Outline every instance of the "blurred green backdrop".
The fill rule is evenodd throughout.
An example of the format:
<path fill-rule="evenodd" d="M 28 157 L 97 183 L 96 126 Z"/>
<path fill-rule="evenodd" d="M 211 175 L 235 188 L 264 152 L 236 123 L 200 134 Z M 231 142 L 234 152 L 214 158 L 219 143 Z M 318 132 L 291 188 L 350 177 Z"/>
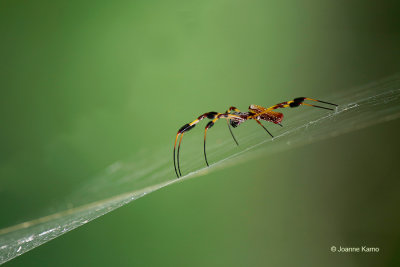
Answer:
<path fill-rule="evenodd" d="M 212 110 L 221 111 L 232 105 L 244 109 L 250 104 L 270 105 L 299 96 L 325 96 L 390 75 L 400 70 L 400 43 L 398 5 L 395 1 L 178 1 L 19 1 L 0 1 L 0 53 L 1 108 L 0 192 L 0 228 L 37 217 L 88 179 L 114 162 L 136 153 L 172 143 L 177 129 L 201 113 Z M 110 266 L 282 266 L 292 264 L 321 266 L 323 262 L 352 266 L 382 263 L 395 266 L 400 260 L 394 256 L 399 249 L 398 213 L 392 210 L 397 182 L 393 166 L 398 160 L 398 152 L 390 148 L 399 147 L 399 125 L 397 121 L 276 155 L 273 159 L 261 159 L 243 166 L 222 170 L 201 178 L 171 186 L 116 211 L 9 262 L 8 266 Z M 360 245 L 364 242 L 386 248 L 378 255 L 332 255 L 328 249 L 334 244 Z M 381 186 L 376 179 L 382 174 L 390 181 Z M 294 177 L 292 170 L 305 170 Z M 366 151 L 374 151 L 374 157 L 367 157 Z"/>

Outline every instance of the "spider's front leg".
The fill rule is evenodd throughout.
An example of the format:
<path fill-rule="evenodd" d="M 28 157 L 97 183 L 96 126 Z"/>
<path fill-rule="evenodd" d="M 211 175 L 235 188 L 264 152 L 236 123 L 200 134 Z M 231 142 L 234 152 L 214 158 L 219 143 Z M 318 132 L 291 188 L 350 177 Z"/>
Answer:
<path fill-rule="evenodd" d="M 204 155 L 207 166 L 209 166 L 209 165 L 206 154 L 206 138 L 207 130 L 213 126 L 217 120 L 222 119 L 220 118 L 225 118 L 228 122 L 232 119 L 239 121 L 242 121 L 247 120 L 237 115 L 232 114 L 228 114 L 228 112 L 227 112 L 223 114 L 218 114 L 213 120 L 209 122 L 205 128 L 204 141 Z M 237 140 L 235 138 L 232 133 L 232 135 L 235 141 Z M 238 112 L 238 109 L 231 107 L 232 108 L 236 109 Z M 229 127 L 229 124 L 228 125 Z"/>
<path fill-rule="evenodd" d="M 173 158 L 175 171 L 178 178 L 181 176 L 179 157 L 181 143 L 182 141 L 183 134 L 193 129 L 196 125 L 198 123 L 202 120 L 206 118 L 210 119 L 214 119 L 220 113 L 216 112 L 207 112 L 209 113 L 205 113 L 200 116 L 195 120 L 190 123 L 184 125 L 178 130 L 175 141 L 173 153 Z M 180 137 L 176 158 L 175 156 L 176 146 L 177 142 L 179 135 Z M 177 161 L 178 169 L 176 165 L 176 160 L 177 158 Z"/>

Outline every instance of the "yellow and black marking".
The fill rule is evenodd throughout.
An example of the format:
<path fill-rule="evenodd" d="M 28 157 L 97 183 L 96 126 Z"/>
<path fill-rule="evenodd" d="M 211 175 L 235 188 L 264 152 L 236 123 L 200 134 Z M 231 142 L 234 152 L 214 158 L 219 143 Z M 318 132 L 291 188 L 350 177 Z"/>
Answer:
<path fill-rule="evenodd" d="M 282 126 L 281 122 L 283 119 L 283 114 L 272 110 L 289 107 L 293 108 L 302 105 L 330 110 L 334 109 L 326 107 L 304 103 L 305 100 L 313 101 L 335 106 L 339 105 L 306 97 L 299 97 L 287 102 L 283 102 L 267 108 L 256 105 L 249 105 L 249 112 L 242 112 L 237 108 L 232 106 L 224 113 L 212 112 L 204 113 L 195 120 L 190 123 L 186 124 L 179 129 L 176 137 L 173 152 L 173 158 L 175 171 L 178 178 L 182 176 L 180 168 L 179 155 L 183 134 L 191 130 L 202 120 L 206 118 L 212 120 L 205 126 L 204 141 L 204 155 L 207 166 L 209 166 L 206 154 L 206 138 L 208 129 L 212 127 L 218 120 L 222 118 L 226 119 L 229 130 L 236 144 L 239 145 L 234 135 L 230 126 L 235 127 L 239 126 L 243 122 L 247 120 L 255 120 L 273 139 L 273 136 L 260 121 L 261 120 L 271 122 Z M 176 146 L 178 144 L 177 155 L 175 157 Z M 180 142 L 178 143 L 178 137 Z"/>
<path fill-rule="evenodd" d="M 207 112 L 209 113 L 205 113 L 200 116 L 195 120 L 190 123 L 186 124 L 179 129 L 176 138 L 174 146 L 173 155 L 175 171 L 178 178 L 181 176 L 180 165 L 179 159 L 179 155 L 182 138 L 184 133 L 193 129 L 196 125 L 198 123 L 202 120 L 206 118 L 210 119 L 214 119 L 219 113 L 215 112 Z M 175 157 L 176 146 L 179 135 L 180 135 L 180 140 L 178 146 L 177 156 Z M 177 161 L 178 168 L 176 168 L 176 163 L 175 159 L 176 157 Z M 179 171 L 179 176 L 178 174 Z"/>
<path fill-rule="evenodd" d="M 315 107 L 330 110 L 334 110 L 331 108 L 329 108 L 316 105 L 312 105 L 307 103 L 304 103 L 305 100 L 314 101 L 330 105 L 337 106 L 339 105 L 328 102 L 323 101 L 305 97 L 298 97 L 300 98 L 296 98 L 290 101 L 280 103 L 266 109 L 267 110 L 271 110 L 281 108 L 292 107 L 290 108 L 298 107 L 301 105 L 305 105 Z"/>

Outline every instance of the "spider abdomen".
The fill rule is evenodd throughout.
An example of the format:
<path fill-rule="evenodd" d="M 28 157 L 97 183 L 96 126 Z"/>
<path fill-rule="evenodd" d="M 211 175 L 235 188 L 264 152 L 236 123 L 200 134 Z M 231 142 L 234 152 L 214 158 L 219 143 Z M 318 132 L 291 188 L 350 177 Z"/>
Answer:
<path fill-rule="evenodd" d="M 260 115 L 259 118 L 261 120 L 272 122 L 276 124 L 280 124 L 284 117 L 282 113 L 270 111 L 271 112 L 265 113 Z"/>

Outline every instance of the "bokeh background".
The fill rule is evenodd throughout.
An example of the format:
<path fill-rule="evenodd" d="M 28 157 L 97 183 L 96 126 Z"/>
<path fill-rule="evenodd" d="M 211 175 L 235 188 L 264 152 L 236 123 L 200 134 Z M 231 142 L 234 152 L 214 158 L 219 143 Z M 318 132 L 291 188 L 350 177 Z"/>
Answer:
<path fill-rule="evenodd" d="M 203 112 L 214 110 L 221 111 L 232 105 L 244 109 L 250 104 L 270 105 L 299 96 L 325 96 L 389 76 L 400 71 L 400 26 L 399 5 L 394 1 L 166 1 L 0 1 L 0 188 L 1 228 L 40 216 L 110 164 L 140 152 L 171 144 L 178 128 Z M 398 213 L 398 176 L 399 120 L 390 122 L 222 170 L 162 189 L 39 247 L 9 262 L 6 266 L 320 266 L 398 266 L 400 262 L 400 221 Z M 331 245 L 354 246 L 368 245 L 381 247 L 381 252 L 373 255 L 331 254 Z"/>

